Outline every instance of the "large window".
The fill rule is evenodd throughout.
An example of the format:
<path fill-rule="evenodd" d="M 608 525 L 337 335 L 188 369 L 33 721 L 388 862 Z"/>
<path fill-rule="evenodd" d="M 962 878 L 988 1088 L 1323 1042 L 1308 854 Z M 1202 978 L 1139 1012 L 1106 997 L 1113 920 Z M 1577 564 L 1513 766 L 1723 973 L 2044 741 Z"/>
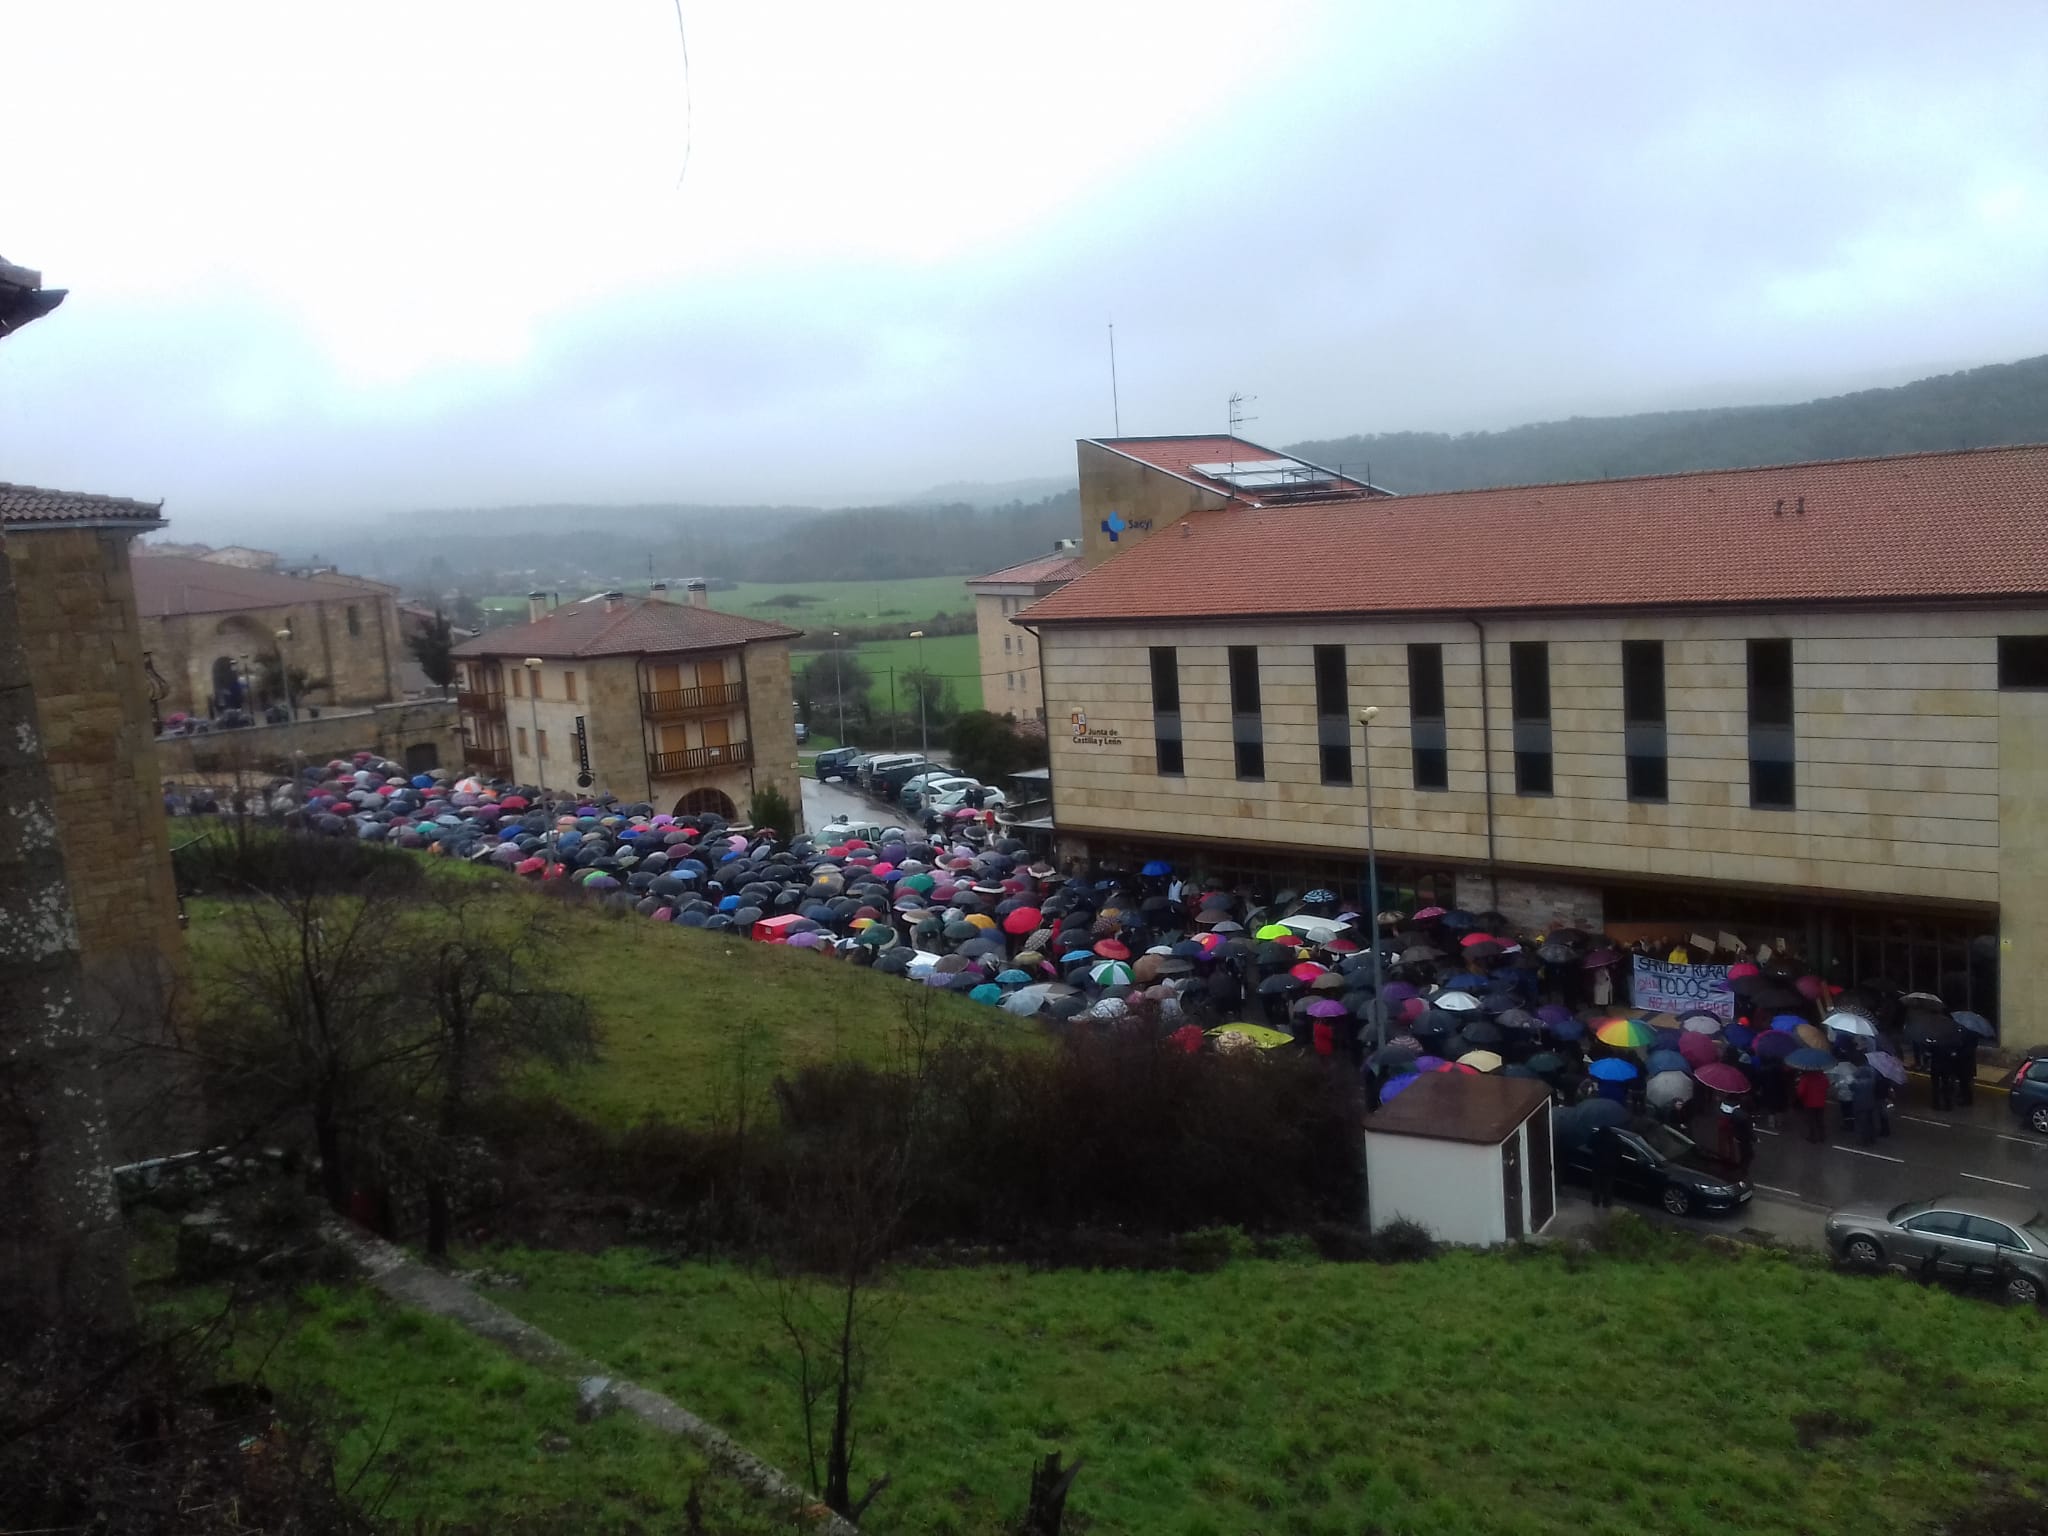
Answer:
<path fill-rule="evenodd" d="M 1265 776 L 1258 649 L 1249 645 L 1228 648 L 1228 662 L 1236 775 L 1239 780 L 1262 780 Z"/>
<path fill-rule="evenodd" d="M 2048 689 L 2048 635 L 2002 636 L 1998 641 L 1998 687 L 2005 690 Z"/>
<path fill-rule="evenodd" d="M 573 702 L 577 701 L 577 673 L 573 670 L 565 670 L 564 677 L 564 697 L 566 701 Z"/>
<path fill-rule="evenodd" d="M 1410 644 L 1407 649 L 1413 787 L 1419 790 L 1445 790 L 1448 786 L 1443 647 L 1439 644 Z"/>
<path fill-rule="evenodd" d="M 1156 771 L 1163 775 L 1179 775 L 1185 772 L 1183 749 L 1177 652 L 1174 647 L 1151 647 L 1150 654 L 1154 724 Z"/>
<path fill-rule="evenodd" d="M 1664 646 L 1660 640 L 1622 642 L 1623 714 L 1628 798 L 1632 801 L 1661 802 L 1668 799 L 1668 764 Z"/>
<path fill-rule="evenodd" d="M 1353 782 L 1348 713 L 1348 685 L 1345 647 L 1340 644 L 1314 647 L 1318 737 L 1322 783 L 1347 786 Z"/>
<path fill-rule="evenodd" d="M 1509 650 L 1513 738 L 1517 795 L 1537 796 L 1553 794 L 1552 732 L 1548 651 L 1546 642 L 1510 642 Z"/>
<path fill-rule="evenodd" d="M 1792 642 L 1788 639 L 1752 639 L 1747 643 L 1749 752 L 1751 785 L 1750 803 L 1753 808 L 1794 809 L 1796 801 Z"/>

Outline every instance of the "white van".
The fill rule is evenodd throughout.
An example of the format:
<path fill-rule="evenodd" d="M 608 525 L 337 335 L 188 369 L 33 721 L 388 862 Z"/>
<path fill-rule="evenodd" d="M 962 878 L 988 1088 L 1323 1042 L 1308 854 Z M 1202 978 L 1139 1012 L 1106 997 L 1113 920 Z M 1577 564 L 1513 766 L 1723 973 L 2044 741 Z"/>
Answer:
<path fill-rule="evenodd" d="M 923 761 L 920 753 L 879 754 L 869 758 L 858 768 L 858 780 L 863 788 L 872 791 L 879 777 L 891 769 Z"/>

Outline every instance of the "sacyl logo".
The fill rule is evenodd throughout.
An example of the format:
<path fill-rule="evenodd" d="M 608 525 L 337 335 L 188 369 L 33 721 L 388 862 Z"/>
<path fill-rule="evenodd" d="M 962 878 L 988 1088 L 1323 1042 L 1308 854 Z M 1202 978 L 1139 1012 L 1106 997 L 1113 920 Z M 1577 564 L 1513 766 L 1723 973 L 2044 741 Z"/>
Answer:
<path fill-rule="evenodd" d="M 1109 516 L 1101 521 L 1100 527 L 1108 536 L 1111 542 L 1117 542 L 1121 533 L 1129 526 L 1117 511 L 1113 510 Z"/>

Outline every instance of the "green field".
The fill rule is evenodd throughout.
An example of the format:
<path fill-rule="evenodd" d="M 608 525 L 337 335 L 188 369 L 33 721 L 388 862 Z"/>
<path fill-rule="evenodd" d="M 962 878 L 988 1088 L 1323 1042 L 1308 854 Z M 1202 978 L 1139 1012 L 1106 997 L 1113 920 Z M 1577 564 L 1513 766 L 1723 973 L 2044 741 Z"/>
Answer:
<path fill-rule="evenodd" d="M 590 998 L 599 1032 L 600 1061 L 566 1074 L 556 1085 L 565 1103 L 610 1125 L 623 1126 L 650 1114 L 691 1122 L 729 1101 L 742 1059 L 755 1090 L 801 1064 L 841 1058 L 885 1060 L 904 1023 L 906 1007 L 930 1008 L 933 1021 L 957 1021 L 979 1031 L 1030 1032 L 1011 1016 L 943 992 L 822 957 L 815 951 L 752 943 L 736 936 L 670 926 L 589 903 L 568 902 L 558 908 L 563 927 L 549 979 Z M 190 899 L 188 940 L 198 984 L 220 986 L 219 960 L 236 938 L 227 901 Z M 521 903 L 546 899 L 507 880 L 507 893 Z M 449 877 L 495 878 L 458 864 L 445 871 Z"/>
<path fill-rule="evenodd" d="M 888 1289 L 893 1320 L 872 1364 L 854 1486 L 885 1470 L 895 1478 L 867 1525 L 898 1533 L 994 1533 L 1014 1528 L 1032 1460 L 1051 1448 L 1088 1459 L 1069 1503 L 1069 1528 L 1094 1533 L 1413 1533 L 1417 1536 L 1559 1532 L 1574 1536 L 1851 1531 L 1873 1536 L 1919 1532 L 1990 1495 L 2039 1490 L 2039 1427 L 2048 1409 L 2043 1317 L 1911 1285 L 1828 1273 L 1815 1263 L 1749 1249 L 1725 1253 L 1626 1221 L 1641 1260 L 1542 1248 L 1391 1266 L 1241 1259 L 1212 1274 L 1046 1271 L 1001 1267 L 902 1270 Z M 736 1270 L 615 1249 L 597 1257 L 518 1251 L 492 1257 L 529 1281 L 498 1300 L 629 1376 L 668 1392 L 785 1468 L 802 1460 L 773 1287 Z"/>
<path fill-rule="evenodd" d="M 733 589 L 710 592 L 711 606 L 721 610 L 793 625 L 829 645 L 829 630 L 841 626 L 870 626 L 900 622 L 907 631 L 939 613 L 971 613 L 973 604 L 962 576 L 943 576 L 872 582 L 740 583 Z"/>
<path fill-rule="evenodd" d="M 944 679 L 959 710 L 980 709 L 983 701 L 977 636 L 969 634 L 932 637 L 922 642 L 924 666 Z M 914 708 L 914 694 L 900 682 L 900 675 L 918 667 L 919 641 L 905 639 L 867 643 L 847 653 L 858 656 L 873 678 L 869 699 L 877 709 L 888 709 L 890 697 L 889 671 L 893 668 L 899 675 L 895 701 L 899 710 Z"/>

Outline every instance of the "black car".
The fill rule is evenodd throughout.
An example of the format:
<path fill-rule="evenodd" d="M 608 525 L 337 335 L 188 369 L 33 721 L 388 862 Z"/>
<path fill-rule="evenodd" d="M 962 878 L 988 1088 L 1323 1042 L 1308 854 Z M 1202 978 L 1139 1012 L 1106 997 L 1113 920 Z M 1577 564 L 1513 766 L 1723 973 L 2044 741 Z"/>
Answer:
<path fill-rule="evenodd" d="M 1618 1145 L 1614 1192 L 1619 1196 L 1656 1205 L 1675 1216 L 1734 1211 L 1752 1199 L 1752 1187 L 1731 1169 L 1706 1155 L 1693 1141 L 1670 1127 L 1643 1119 L 1628 1126 L 1604 1126 L 1594 1131 L 1589 1139 L 1560 1149 L 1559 1167 L 1563 1178 L 1590 1185 L 1600 1138 L 1613 1138 Z"/>
<path fill-rule="evenodd" d="M 2048 1048 L 2034 1048 L 2019 1065 L 2008 1096 L 2009 1105 L 2014 1115 L 2035 1132 L 2048 1136 Z"/>
<path fill-rule="evenodd" d="M 860 754 L 859 749 L 851 747 L 841 747 L 819 752 L 815 760 L 815 771 L 817 780 L 823 782 L 836 775 L 843 775 Z"/>

